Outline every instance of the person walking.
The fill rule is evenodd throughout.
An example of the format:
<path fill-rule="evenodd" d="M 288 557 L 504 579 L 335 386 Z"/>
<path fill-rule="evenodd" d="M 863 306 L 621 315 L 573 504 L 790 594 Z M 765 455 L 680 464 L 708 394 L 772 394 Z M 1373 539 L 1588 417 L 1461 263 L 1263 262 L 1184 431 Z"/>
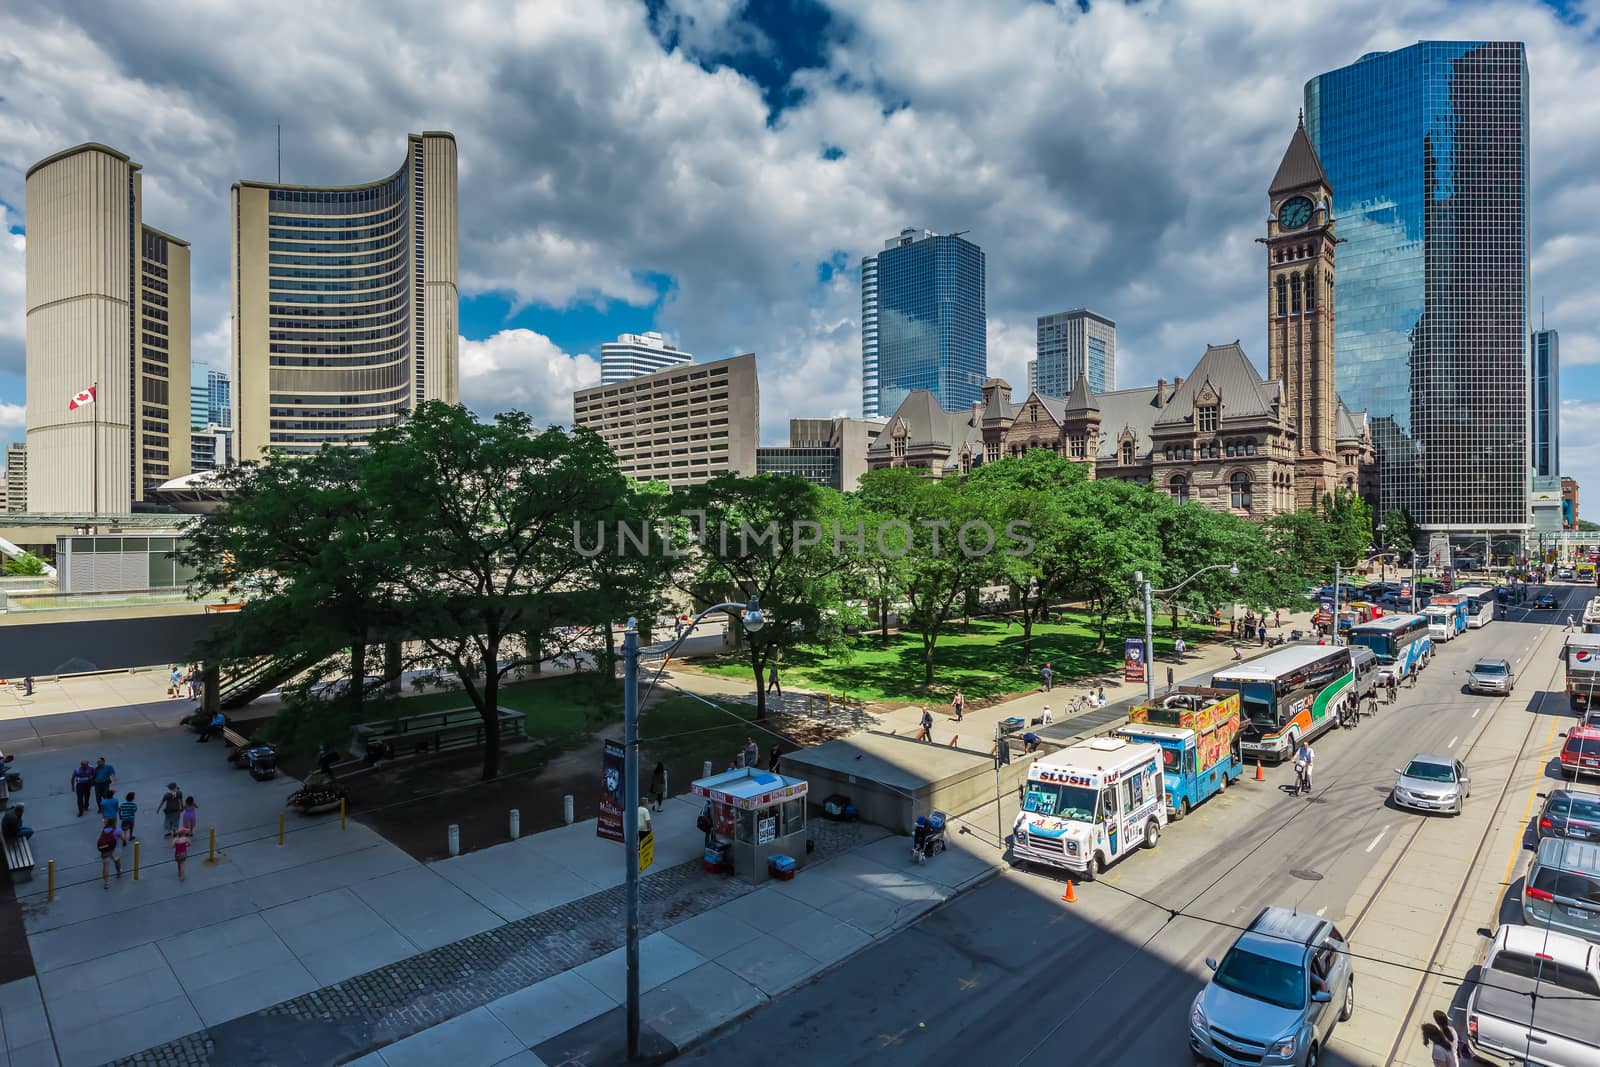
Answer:
<path fill-rule="evenodd" d="M 136 840 L 135 829 L 135 822 L 138 809 L 134 791 L 128 791 L 121 802 L 117 806 L 117 813 L 124 839 L 128 841 Z"/>
<path fill-rule="evenodd" d="M 1050 663 L 1048 661 L 1041 670 L 1042 687 L 1045 692 L 1049 692 L 1052 688 L 1053 682 L 1053 671 Z"/>
<path fill-rule="evenodd" d="M 1230 638 L 1237 636 L 1238 619 L 1233 618 L 1229 618 L 1229 634 Z"/>
<path fill-rule="evenodd" d="M 782 756 L 781 748 L 779 742 L 775 740 L 770 747 L 768 757 L 768 763 L 767 768 L 770 773 L 779 773 L 780 764 Z"/>
<path fill-rule="evenodd" d="M 1096 696 L 1096 707 L 1103 707 L 1106 703 L 1106 698 L 1104 688 L 1102 685 L 1098 690 Z"/>
<path fill-rule="evenodd" d="M 1257 629 L 1258 643 L 1264 647 L 1267 640 L 1267 628 L 1264 622 L 1260 622 Z"/>
<path fill-rule="evenodd" d="M 183 796 L 176 782 L 169 782 L 166 791 L 158 802 L 158 809 L 163 817 L 164 836 L 170 838 L 178 832 L 180 818 L 183 808 Z"/>
<path fill-rule="evenodd" d="M 98 758 L 94 770 L 94 779 L 95 792 L 97 800 L 103 800 L 111 794 L 116 775 L 115 767 L 107 762 L 103 756 Z"/>
<path fill-rule="evenodd" d="M 954 712 L 954 721 L 958 723 L 962 721 L 964 713 L 964 695 L 962 691 L 958 689 L 953 699 L 952 704 Z"/>
<path fill-rule="evenodd" d="M 25 808 L 23 803 L 18 802 L 10 806 L 5 815 L 0 818 L 0 835 L 7 840 L 26 839 L 32 837 L 34 832 L 32 828 L 23 825 L 22 819 Z"/>
<path fill-rule="evenodd" d="M 1275 610 L 1273 627 L 1276 629 L 1281 627 L 1281 610 Z"/>
<path fill-rule="evenodd" d="M 667 772 L 663 762 L 658 761 L 652 772 L 650 782 L 650 793 L 654 810 L 658 812 L 663 810 L 665 796 Z"/>
<path fill-rule="evenodd" d="M 1427 1022 L 1421 1025 L 1421 1034 L 1424 1044 L 1430 1051 L 1431 1063 L 1436 1067 L 1459 1067 L 1460 1061 L 1454 1045 L 1439 1029 L 1435 1023 Z"/>
<path fill-rule="evenodd" d="M 121 847 L 122 839 L 113 819 L 108 818 L 103 820 L 103 826 L 97 839 L 96 848 L 101 859 L 103 884 L 105 889 L 109 889 L 112 870 L 114 866 L 117 877 L 121 877 Z"/>
<path fill-rule="evenodd" d="M 773 662 L 769 669 L 769 677 L 767 689 L 768 694 L 776 688 L 780 700 L 784 695 L 779 680 L 779 675 L 777 663 Z"/>
<path fill-rule="evenodd" d="M 91 767 L 88 760 L 84 758 L 72 773 L 70 781 L 77 798 L 78 816 L 82 817 L 89 809 L 95 782 L 95 769 Z"/>
<path fill-rule="evenodd" d="M 194 796 L 187 796 L 180 820 L 180 829 L 192 835 L 196 829 L 198 812 Z"/>
<path fill-rule="evenodd" d="M 1576 623 L 1574 615 L 1570 612 L 1566 618 L 1566 623 L 1564 628 L 1564 632 L 1572 631 L 1575 627 Z"/>
<path fill-rule="evenodd" d="M 182 694 L 180 688 L 182 684 L 182 673 L 180 669 L 177 665 L 173 665 L 170 670 L 169 679 L 169 698 L 181 698 Z"/>
<path fill-rule="evenodd" d="M 931 734 L 933 723 L 933 719 L 930 711 L 924 707 L 921 718 L 922 740 L 932 743 L 932 738 Z"/>
<path fill-rule="evenodd" d="M 114 820 L 118 817 L 119 803 L 115 791 L 110 791 L 99 803 L 99 811 L 102 818 Z"/>
<path fill-rule="evenodd" d="M 1181 635 L 1174 639 L 1174 654 L 1177 661 L 1182 662 L 1186 649 L 1186 645 Z"/>
<path fill-rule="evenodd" d="M 751 736 L 747 736 L 747 741 L 743 753 L 745 766 L 751 768 L 759 768 L 760 752 L 758 745 Z"/>
<path fill-rule="evenodd" d="M 185 865 L 190 845 L 190 833 L 186 830 L 180 829 L 172 835 L 173 841 L 174 858 L 179 882 L 185 881 Z"/>
<path fill-rule="evenodd" d="M 1453 1046 L 1458 1057 L 1458 1062 L 1473 1059 L 1473 1055 L 1469 1044 L 1451 1022 L 1448 1015 L 1444 1011 L 1435 1010 L 1432 1015 L 1434 1022 L 1442 1037 Z"/>

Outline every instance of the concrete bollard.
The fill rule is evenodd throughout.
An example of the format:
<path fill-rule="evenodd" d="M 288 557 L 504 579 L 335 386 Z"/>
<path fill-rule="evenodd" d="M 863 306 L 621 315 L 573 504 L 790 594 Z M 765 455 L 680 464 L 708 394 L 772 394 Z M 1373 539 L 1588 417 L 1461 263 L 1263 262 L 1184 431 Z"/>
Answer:
<path fill-rule="evenodd" d="M 447 832 L 448 838 L 448 856 L 455 857 L 460 854 L 459 824 L 449 824 Z"/>
<path fill-rule="evenodd" d="M 509 838 L 514 841 L 520 837 L 520 809 L 513 809 L 509 810 Z"/>
<path fill-rule="evenodd" d="M 55 860 L 47 860 L 47 901 L 53 901 L 55 893 Z"/>
<path fill-rule="evenodd" d="M 702 778 L 709 778 L 712 774 L 712 761 L 707 760 L 703 762 Z"/>
<path fill-rule="evenodd" d="M 563 799 L 563 813 L 564 823 L 568 825 L 572 824 L 574 820 L 574 797 L 571 795 L 565 795 Z"/>

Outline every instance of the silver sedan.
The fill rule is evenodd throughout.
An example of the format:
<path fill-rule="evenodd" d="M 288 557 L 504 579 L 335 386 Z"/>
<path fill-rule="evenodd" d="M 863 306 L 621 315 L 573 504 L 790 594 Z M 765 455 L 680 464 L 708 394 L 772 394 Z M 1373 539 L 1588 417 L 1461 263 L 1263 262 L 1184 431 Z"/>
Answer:
<path fill-rule="evenodd" d="M 1402 769 L 1396 769 L 1398 778 L 1391 794 L 1397 806 L 1421 811 L 1460 814 L 1471 791 L 1471 781 L 1465 764 L 1447 755 L 1418 754 Z"/>

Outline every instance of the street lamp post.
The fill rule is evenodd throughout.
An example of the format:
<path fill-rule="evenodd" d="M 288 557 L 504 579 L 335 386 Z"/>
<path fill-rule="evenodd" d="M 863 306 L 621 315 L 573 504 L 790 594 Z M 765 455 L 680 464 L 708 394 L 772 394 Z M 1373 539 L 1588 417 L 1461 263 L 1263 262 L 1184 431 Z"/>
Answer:
<path fill-rule="evenodd" d="M 1218 564 L 1202 568 L 1172 588 L 1161 590 L 1153 590 L 1141 571 L 1135 573 L 1134 578 L 1141 591 L 1143 604 L 1145 628 L 1144 645 L 1144 660 L 1147 691 L 1147 700 L 1153 702 L 1154 696 L 1153 633 L 1152 596 L 1173 596 L 1203 574 L 1226 567 L 1232 577 L 1238 577 L 1239 569 L 1235 563 L 1226 565 Z"/>
<path fill-rule="evenodd" d="M 640 1042 L 639 881 L 639 830 L 638 811 L 640 802 L 638 736 L 639 700 L 639 663 L 644 655 L 669 655 L 692 633 L 694 628 L 706 615 L 719 611 L 742 611 L 745 629 L 751 633 L 758 632 L 766 622 L 753 596 L 747 603 L 724 602 L 709 607 L 700 612 L 675 640 L 645 647 L 639 645 L 636 619 L 629 618 L 623 642 L 624 679 L 624 733 L 625 767 L 623 827 L 626 858 L 626 1005 L 628 1058 L 638 1059 Z"/>

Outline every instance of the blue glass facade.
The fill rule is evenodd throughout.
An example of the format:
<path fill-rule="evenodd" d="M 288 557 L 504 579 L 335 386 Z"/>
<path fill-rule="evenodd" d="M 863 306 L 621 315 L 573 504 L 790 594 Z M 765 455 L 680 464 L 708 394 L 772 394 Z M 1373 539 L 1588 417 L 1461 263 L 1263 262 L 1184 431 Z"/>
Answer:
<path fill-rule="evenodd" d="M 982 384 L 987 376 L 986 329 L 986 260 L 981 248 L 959 236 L 905 232 L 885 250 L 863 262 L 863 320 L 874 324 L 871 353 L 863 330 L 864 415 L 891 414 L 912 390 L 927 389 L 949 411 L 969 406 L 982 400 Z M 866 282 L 869 272 L 875 286 L 875 306 L 868 307 Z M 876 403 L 867 394 L 869 381 L 877 382 Z"/>
<path fill-rule="evenodd" d="M 1403 506 L 1423 529 L 1469 531 L 1521 528 L 1528 522 L 1529 423 L 1527 337 L 1527 63 L 1521 42 L 1422 42 L 1315 77 L 1305 85 L 1306 128 L 1334 190 L 1334 212 L 1339 238 L 1335 339 L 1337 389 L 1348 406 L 1369 411 L 1378 452 L 1380 508 Z"/>
<path fill-rule="evenodd" d="M 1555 481 L 1560 477 L 1559 436 L 1559 340 L 1557 330 L 1541 330 L 1533 333 L 1531 346 L 1532 362 L 1531 397 L 1532 403 L 1532 462 L 1534 478 Z"/>

